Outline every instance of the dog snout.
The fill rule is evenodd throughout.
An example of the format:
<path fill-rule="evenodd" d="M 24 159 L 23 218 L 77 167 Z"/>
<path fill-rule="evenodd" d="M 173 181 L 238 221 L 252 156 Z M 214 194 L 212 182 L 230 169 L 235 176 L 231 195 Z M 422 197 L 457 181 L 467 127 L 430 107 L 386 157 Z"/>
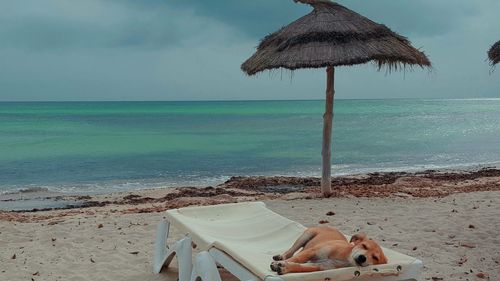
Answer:
<path fill-rule="evenodd" d="M 357 265 L 361 266 L 362 264 L 366 262 L 366 256 L 364 255 L 360 255 L 356 257 L 355 261 L 357 264 Z"/>

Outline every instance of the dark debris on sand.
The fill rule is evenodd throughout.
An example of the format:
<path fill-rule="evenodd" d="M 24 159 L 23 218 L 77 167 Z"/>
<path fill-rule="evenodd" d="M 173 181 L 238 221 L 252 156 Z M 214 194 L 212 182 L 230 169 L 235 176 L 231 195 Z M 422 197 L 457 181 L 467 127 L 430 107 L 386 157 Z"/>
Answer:
<path fill-rule="evenodd" d="M 254 176 L 250 177 L 233 177 L 217 187 L 188 187 L 170 188 L 164 197 L 149 197 L 136 194 L 130 194 L 110 200 L 100 201 L 90 197 L 82 197 L 78 199 L 85 199 L 81 205 L 68 205 L 63 209 L 74 209 L 79 210 L 92 207 L 103 207 L 109 205 L 135 206 L 119 212 L 129 213 L 160 212 L 168 209 L 184 207 L 191 205 L 209 205 L 245 201 L 279 199 L 291 200 L 299 198 L 304 199 L 321 198 L 320 178 L 310 177 L 291 177 L 277 176 L 273 177 Z M 332 179 L 332 185 L 335 197 L 390 197 L 411 198 L 442 197 L 457 193 L 485 191 L 500 191 L 500 169 L 485 168 L 474 171 L 441 172 L 430 170 L 422 172 L 412 173 L 401 172 L 373 173 L 363 175 L 336 177 Z M 0 212 L 0 220 L 24 220 L 27 216 L 25 211 L 16 216 L 14 212 Z M 36 209 L 31 212 L 45 211 L 54 209 Z"/>

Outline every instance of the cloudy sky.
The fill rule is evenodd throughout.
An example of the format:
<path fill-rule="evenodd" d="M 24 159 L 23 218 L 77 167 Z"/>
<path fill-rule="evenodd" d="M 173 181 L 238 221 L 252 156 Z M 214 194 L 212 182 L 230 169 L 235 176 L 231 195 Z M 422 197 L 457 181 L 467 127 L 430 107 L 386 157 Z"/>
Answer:
<path fill-rule="evenodd" d="M 260 38 L 310 11 L 309 7 L 286 0 L 19 0 L 0 0 L 0 101 L 60 100 L 210 100 L 287 99 L 324 99 L 325 70 L 306 70 L 263 73 L 255 77 L 246 77 L 240 70 L 240 64 L 253 53 Z M 409 38 L 414 46 L 425 51 L 434 63 L 433 71 L 417 70 L 388 74 L 370 65 L 338 68 L 336 82 L 337 98 L 500 98 L 500 69 L 490 75 L 491 68 L 486 61 L 486 51 L 500 36 L 500 0 L 376 0 L 345 0 L 341 3 Z"/>

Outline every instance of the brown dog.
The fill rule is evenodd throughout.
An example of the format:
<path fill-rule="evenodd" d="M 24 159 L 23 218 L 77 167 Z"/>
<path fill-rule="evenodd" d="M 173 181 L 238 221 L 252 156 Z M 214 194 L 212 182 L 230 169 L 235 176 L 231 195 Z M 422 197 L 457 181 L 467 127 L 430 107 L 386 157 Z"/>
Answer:
<path fill-rule="evenodd" d="M 335 229 L 330 227 L 313 227 L 306 230 L 297 240 L 290 249 L 282 254 L 272 257 L 275 261 L 271 263 L 271 269 L 279 274 L 283 274 L 295 272 L 310 272 L 352 266 L 364 266 L 382 264 L 387 264 L 387 259 L 379 245 L 372 240 L 367 238 L 364 234 L 353 235 L 349 243 L 342 233 Z M 301 247 L 301 251 L 295 254 Z"/>

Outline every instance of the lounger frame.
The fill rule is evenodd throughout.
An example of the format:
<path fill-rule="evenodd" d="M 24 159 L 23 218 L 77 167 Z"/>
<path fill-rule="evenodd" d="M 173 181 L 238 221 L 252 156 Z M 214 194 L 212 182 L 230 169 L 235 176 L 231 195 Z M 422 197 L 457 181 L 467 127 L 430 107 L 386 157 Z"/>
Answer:
<path fill-rule="evenodd" d="M 155 273 L 160 273 L 162 269 L 170 264 L 175 256 L 178 263 L 179 281 L 222 281 L 218 268 L 218 264 L 223 267 L 241 281 L 285 281 L 278 276 L 269 276 L 262 280 L 221 250 L 212 247 L 207 251 L 202 251 L 196 254 L 193 263 L 192 258 L 193 253 L 192 249 L 193 245 L 191 237 L 188 235 L 170 245 L 167 244 L 170 225 L 169 221 L 165 219 L 158 224 L 154 254 L 153 269 Z M 415 265 L 403 271 L 390 271 L 373 273 L 369 272 L 360 273 L 356 276 L 353 276 L 352 280 L 361 281 L 419 281 L 413 276 L 420 276 L 420 271 L 423 266 L 421 260 L 416 260 Z M 328 278 L 326 279 L 317 281 L 334 281 L 333 279 Z"/>

